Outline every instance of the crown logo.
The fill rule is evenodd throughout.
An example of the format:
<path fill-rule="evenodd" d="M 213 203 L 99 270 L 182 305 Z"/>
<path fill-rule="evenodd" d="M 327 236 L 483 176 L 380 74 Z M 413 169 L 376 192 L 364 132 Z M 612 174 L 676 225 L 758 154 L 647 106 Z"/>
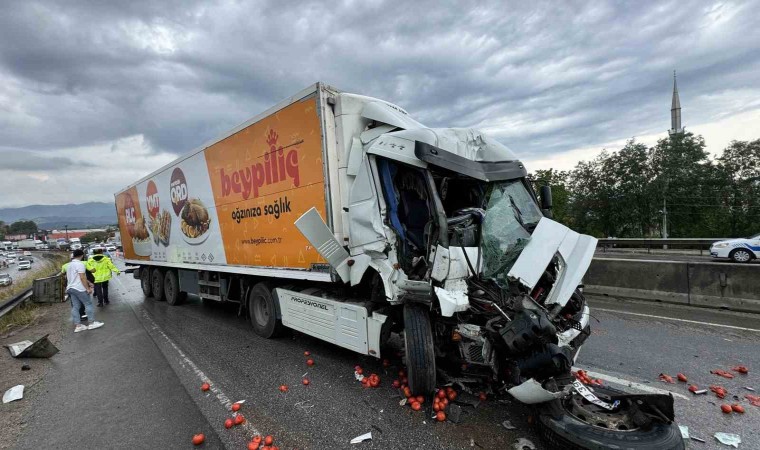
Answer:
<path fill-rule="evenodd" d="M 266 142 L 272 147 L 276 146 L 277 141 L 279 137 L 277 133 L 272 129 L 270 129 L 268 133 L 266 138 Z"/>

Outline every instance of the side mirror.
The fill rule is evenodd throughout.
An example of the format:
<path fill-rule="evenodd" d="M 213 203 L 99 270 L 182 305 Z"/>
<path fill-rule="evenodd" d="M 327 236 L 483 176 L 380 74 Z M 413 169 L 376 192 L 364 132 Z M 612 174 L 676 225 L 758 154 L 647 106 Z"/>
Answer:
<path fill-rule="evenodd" d="M 552 218 L 552 214 L 551 210 L 553 205 L 551 187 L 548 185 L 544 185 L 540 187 L 540 193 L 541 207 L 542 211 L 547 218 Z"/>

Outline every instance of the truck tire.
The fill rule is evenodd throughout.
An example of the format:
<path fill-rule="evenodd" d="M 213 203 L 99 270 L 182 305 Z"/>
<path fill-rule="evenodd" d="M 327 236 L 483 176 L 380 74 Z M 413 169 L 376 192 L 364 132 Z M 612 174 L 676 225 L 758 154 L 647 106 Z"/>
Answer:
<path fill-rule="evenodd" d="M 164 279 L 164 290 L 165 298 L 168 304 L 173 306 L 183 304 L 188 293 L 180 291 L 177 273 L 173 270 L 167 270 Z"/>
<path fill-rule="evenodd" d="M 248 296 L 247 305 L 248 314 L 254 331 L 256 334 L 264 338 L 271 338 L 282 334 L 284 327 L 281 322 L 276 316 L 276 309 L 271 287 L 265 282 L 259 282 L 250 291 Z"/>
<path fill-rule="evenodd" d="M 140 270 L 140 275 L 141 287 L 145 297 L 147 298 L 152 296 L 152 285 L 150 277 L 150 271 L 148 267 L 143 266 Z"/>
<path fill-rule="evenodd" d="M 163 274 L 160 269 L 156 268 L 151 272 L 151 277 L 152 291 L 154 300 L 159 301 L 165 300 L 164 295 L 164 278 Z"/>
<path fill-rule="evenodd" d="M 409 386 L 413 394 L 424 395 L 432 394 L 435 388 L 436 374 L 435 356 L 431 325 L 429 314 L 423 305 L 413 304 L 405 304 L 404 309 L 405 347 Z"/>
<path fill-rule="evenodd" d="M 617 429 L 609 427 L 603 423 L 598 424 L 590 423 L 589 419 L 577 411 L 572 411 L 568 399 L 548 402 L 539 406 L 540 410 L 537 422 L 540 434 L 550 447 L 571 450 L 599 450 L 611 448 L 644 450 L 646 449 L 681 450 L 685 448 L 679 428 L 675 422 L 669 423 L 653 420 L 645 427 L 637 428 L 625 428 L 619 425 Z M 595 386 L 594 391 L 598 395 L 621 393 L 614 389 Z M 616 414 L 620 417 L 634 414 L 629 405 Z M 587 409 L 595 406 L 581 400 L 579 404 L 585 405 Z"/>

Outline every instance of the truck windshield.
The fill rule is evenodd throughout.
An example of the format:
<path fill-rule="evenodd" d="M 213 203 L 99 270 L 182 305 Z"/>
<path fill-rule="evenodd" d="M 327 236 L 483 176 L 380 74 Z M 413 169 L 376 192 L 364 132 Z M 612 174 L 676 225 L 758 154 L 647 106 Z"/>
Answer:
<path fill-rule="evenodd" d="M 532 232 L 542 215 L 534 200 L 521 180 L 512 180 L 492 183 L 487 186 L 485 199 L 486 213 L 482 229 L 483 275 L 496 281 L 506 287 L 507 281 L 507 275 L 522 250 L 528 244 Z"/>

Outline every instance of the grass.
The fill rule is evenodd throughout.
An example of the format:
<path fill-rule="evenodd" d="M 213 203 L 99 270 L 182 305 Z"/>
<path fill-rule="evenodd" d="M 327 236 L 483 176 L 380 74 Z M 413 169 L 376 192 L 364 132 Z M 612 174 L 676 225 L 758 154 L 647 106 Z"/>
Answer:
<path fill-rule="evenodd" d="M 39 306 L 31 302 L 26 302 L 18 307 L 1 318 L 0 319 L 0 336 L 5 335 L 11 331 L 18 328 L 24 327 L 35 322 L 40 315 L 39 312 Z"/>

